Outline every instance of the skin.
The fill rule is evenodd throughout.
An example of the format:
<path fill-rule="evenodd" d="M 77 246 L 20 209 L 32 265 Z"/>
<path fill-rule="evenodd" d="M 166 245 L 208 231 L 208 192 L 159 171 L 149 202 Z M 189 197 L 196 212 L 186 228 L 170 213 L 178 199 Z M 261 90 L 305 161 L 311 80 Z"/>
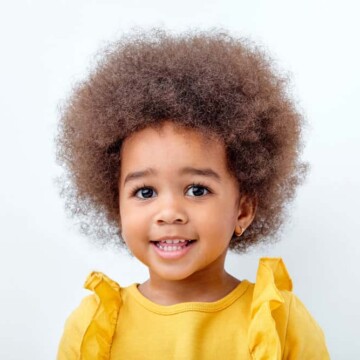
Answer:
<path fill-rule="evenodd" d="M 138 286 L 139 291 L 150 300 L 160 305 L 171 305 L 183 302 L 198 301 L 206 302 L 219 300 L 234 289 L 241 282 L 225 271 L 224 265 L 229 243 L 237 224 L 245 229 L 250 225 L 255 215 L 255 205 L 240 193 L 238 183 L 226 168 L 226 159 L 225 148 L 221 141 L 213 137 L 206 137 L 197 131 L 180 128 L 170 121 L 165 121 L 160 129 L 147 128 L 137 132 L 125 139 L 121 153 L 121 171 L 119 181 L 120 228 L 124 239 L 131 253 L 149 268 L 149 279 Z M 149 241 L 176 234 L 181 238 L 196 240 L 187 253 L 179 259 L 163 259 L 156 253 L 154 245 Z M 202 169 L 210 169 L 218 174 L 218 178 L 204 174 L 184 173 L 180 171 L 187 167 Z M 135 177 L 129 175 L 150 168 L 154 171 Z M 203 186 L 193 186 L 194 182 Z"/>

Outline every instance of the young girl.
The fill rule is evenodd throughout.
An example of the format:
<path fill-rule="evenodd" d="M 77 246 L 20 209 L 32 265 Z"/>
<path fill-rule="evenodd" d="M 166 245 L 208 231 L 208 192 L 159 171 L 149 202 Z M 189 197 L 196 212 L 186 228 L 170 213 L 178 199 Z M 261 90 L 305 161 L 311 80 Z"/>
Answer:
<path fill-rule="evenodd" d="M 267 55 L 247 41 L 219 31 L 191 32 L 176 36 L 157 29 L 144 33 L 132 33 L 108 47 L 87 79 L 77 85 L 62 109 L 57 145 L 57 157 L 67 170 L 68 178 L 63 187 L 69 209 L 81 219 L 82 229 L 100 241 L 122 244 L 149 269 L 149 279 L 143 283 L 123 287 L 100 272 L 91 272 L 84 287 L 92 291 L 68 317 L 58 351 L 58 360 L 93 359 L 329 359 L 323 332 L 297 296 L 292 293 L 292 281 L 281 258 L 260 258 L 255 285 L 247 280 L 240 280 L 225 271 L 224 264 L 228 250 L 240 253 L 274 238 L 283 222 L 286 207 L 304 176 L 306 167 L 299 159 L 302 118 L 288 94 L 285 78 L 276 71 Z"/>

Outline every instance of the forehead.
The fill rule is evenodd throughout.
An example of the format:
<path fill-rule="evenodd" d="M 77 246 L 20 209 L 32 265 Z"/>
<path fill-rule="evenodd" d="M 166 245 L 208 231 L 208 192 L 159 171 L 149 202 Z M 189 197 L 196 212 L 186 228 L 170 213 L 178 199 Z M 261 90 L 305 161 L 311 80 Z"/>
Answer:
<path fill-rule="evenodd" d="M 126 170 L 137 170 L 138 167 L 146 167 L 155 166 L 160 168 L 174 169 L 178 167 L 189 166 L 214 166 L 220 171 L 226 171 L 226 157 L 225 148 L 223 142 L 213 134 L 208 133 L 204 134 L 201 130 L 185 128 L 171 122 L 164 122 L 161 127 L 156 128 L 149 127 L 134 133 L 125 140 L 122 146 L 121 153 L 121 163 L 122 172 Z"/>

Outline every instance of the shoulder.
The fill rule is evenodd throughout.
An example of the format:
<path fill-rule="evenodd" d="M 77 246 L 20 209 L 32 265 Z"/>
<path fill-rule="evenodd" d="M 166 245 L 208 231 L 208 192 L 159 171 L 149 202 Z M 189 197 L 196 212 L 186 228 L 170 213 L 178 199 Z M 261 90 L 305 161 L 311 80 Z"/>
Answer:
<path fill-rule="evenodd" d="M 80 353 L 80 349 L 83 337 L 92 320 L 98 306 L 99 300 L 94 293 L 83 298 L 80 303 L 70 314 L 66 319 L 58 350 L 58 360 L 73 359 L 77 359 Z"/>
<path fill-rule="evenodd" d="M 329 359 L 325 341 L 324 335 L 321 329 L 299 298 L 292 291 L 293 287 L 292 280 L 282 259 L 280 258 L 260 258 L 256 281 L 253 288 L 253 296 L 251 306 L 251 320 L 249 330 L 249 349 L 254 359 L 265 357 L 269 354 L 287 359 Z"/>
<path fill-rule="evenodd" d="M 79 305 L 72 312 L 66 320 L 62 337 L 59 344 L 58 351 L 57 360 L 77 360 L 82 354 L 85 358 L 89 351 L 98 358 L 104 358 L 109 353 L 114 333 L 121 304 L 121 287 L 114 281 L 109 278 L 104 274 L 99 272 L 92 272 L 88 276 L 83 287 L 94 292 L 83 298 Z M 101 346 L 97 345 L 99 341 Z"/>
<path fill-rule="evenodd" d="M 297 295 L 290 293 L 288 294 L 284 294 L 284 298 L 287 298 L 288 313 L 284 347 L 284 358 L 289 359 L 330 359 L 326 344 L 325 336 L 322 329 Z"/>

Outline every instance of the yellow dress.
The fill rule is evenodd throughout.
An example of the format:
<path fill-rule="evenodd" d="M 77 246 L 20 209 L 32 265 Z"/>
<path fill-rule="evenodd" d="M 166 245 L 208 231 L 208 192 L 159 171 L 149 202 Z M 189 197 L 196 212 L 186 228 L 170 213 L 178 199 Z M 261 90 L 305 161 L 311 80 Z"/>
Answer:
<path fill-rule="evenodd" d="M 281 258 L 260 258 L 255 285 L 245 279 L 232 291 L 223 298 L 214 302 L 187 302 L 169 306 L 159 305 L 144 297 L 139 291 L 136 283 L 124 288 L 100 272 L 91 272 L 86 281 L 84 287 L 95 292 L 83 299 L 81 303 L 70 315 L 66 321 L 63 335 L 60 341 L 57 360 L 110 360 L 127 359 L 131 360 L 164 359 L 187 360 L 250 359 L 255 360 L 306 359 L 330 359 L 323 332 L 297 296 L 292 293 L 292 281 Z"/>

